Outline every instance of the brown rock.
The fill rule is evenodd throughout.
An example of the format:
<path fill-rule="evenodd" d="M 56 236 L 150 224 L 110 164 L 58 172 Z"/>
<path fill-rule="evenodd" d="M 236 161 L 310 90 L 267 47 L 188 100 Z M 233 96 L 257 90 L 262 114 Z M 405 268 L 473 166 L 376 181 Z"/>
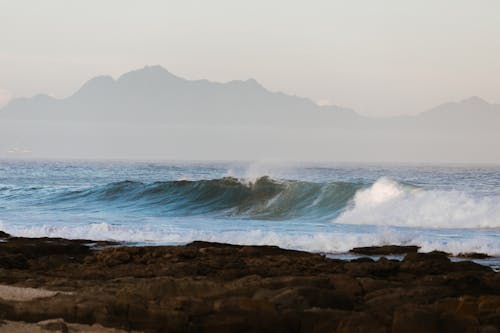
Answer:
<path fill-rule="evenodd" d="M 415 305 L 406 305 L 396 310 L 394 314 L 392 328 L 392 333 L 439 333 L 441 332 L 439 324 L 439 316 L 436 312 L 429 308 Z"/>
<path fill-rule="evenodd" d="M 445 312 L 441 315 L 440 322 L 441 332 L 446 333 L 474 333 L 479 332 L 480 327 L 478 321 L 475 317 L 471 316 L 454 313 Z"/>
<path fill-rule="evenodd" d="M 440 312 L 447 312 L 454 313 L 456 312 L 459 305 L 460 301 L 458 298 L 452 297 L 448 297 L 450 298 L 444 298 L 440 299 L 435 303 L 435 307 L 436 311 Z"/>
<path fill-rule="evenodd" d="M 361 283 L 356 279 L 346 274 L 335 274 L 330 277 L 330 282 L 336 290 L 342 291 L 345 295 L 354 300 L 358 296 L 363 295 L 363 289 Z"/>
<path fill-rule="evenodd" d="M 346 262 L 327 258 L 321 255 L 272 247 L 244 246 L 202 242 L 196 242 L 183 246 L 116 247 L 94 248 L 95 242 L 49 238 L 34 239 L 10 237 L 0 243 L 0 283 L 12 286 L 59 290 L 66 293 L 49 292 L 45 298 L 2 298 L 0 287 L 0 320 L 28 321 L 33 325 L 40 321 L 62 318 L 70 331 L 77 325 L 95 326 L 149 332 L 258 332 L 289 333 L 352 332 L 429 331 L 450 332 L 487 331 L 500 326 L 500 274 L 472 262 L 451 262 L 444 253 L 409 253 L 403 261 L 365 259 Z M 59 323 L 53 323 L 54 329 L 61 329 Z"/>
<path fill-rule="evenodd" d="M 344 293 L 339 291 L 309 287 L 296 287 L 294 288 L 286 288 L 276 295 L 268 300 L 280 309 L 287 308 L 304 310 L 312 307 L 325 308 L 348 309 L 353 309 L 353 304 L 349 296 Z"/>
<path fill-rule="evenodd" d="M 490 258 L 492 257 L 484 253 L 473 252 L 470 252 L 466 253 L 460 253 L 456 256 L 460 258 L 479 259 L 483 259 Z"/>
<path fill-rule="evenodd" d="M 478 301 L 478 305 L 477 309 L 480 313 L 484 314 L 485 313 L 499 313 L 500 315 L 500 296 L 497 296 L 490 295 L 486 296 L 481 296 Z"/>
<path fill-rule="evenodd" d="M 63 319 L 59 318 L 60 319 L 45 320 L 47 321 L 38 322 L 38 326 L 42 329 L 47 331 L 56 332 L 67 333 L 69 332 L 68 327 L 64 321 Z"/>
<path fill-rule="evenodd" d="M 0 238 L 4 238 L 5 240 L 5 238 L 9 238 L 12 236 L 2 231 L 0 231 Z"/>
<path fill-rule="evenodd" d="M 341 310 L 331 309 L 325 309 L 314 308 L 305 310 L 301 315 L 300 328 L 300 333 L 313 333 L 332 332 L 336 332 L 337 328 L 342 320 L 349 316 L 350 312 Z"/>
<path fill-rule="evenodd" d="M 477 298 L 469 296 L 462 296 L 464 297 L 459 297 L 456 312 L 459 316 L 465 316 L 476 317 L 478 313 L 478 303 Z"/>
<path fill-rule="evenodd" d="M 451 262 L 446 253 L 434 251 L 429 253 L 411 253 L 406 255 L 401 265 L 401 271 L 419 275 L 424 274 L 443 274 L 452 271 L 454 266 Z"/>
<path fill-rule="evenodd" d="M 347 317 L 341 320 L 337 329 L 337 333 L 359 333 L 363 332 L 378 333 L 386 333 L 390 331 L 377 319 L 372 315 L 368 313 L 363 313 L 355 312 Z"/>
<path fill-rule="evenodd" d="M 356 279 L 360 284 L 362 288 L 364 294 L 365 293 L 369 293 L 373 291 L 385 288 L 393 287 L 393 283 L 389 281 L 381 279 L 377 279 L 369 277 L 359 277 Z"/>
<path fill-rule="evenodd" d="M 358 254 L 369 255 L 394 255 L 401 254 L 416 253 L 420 247 L 416 246 L 406 246 L 388 245 L 383 246 L 363 247 L 352 248 L 349 252 Z"/>
<path fill-rule="evenodd" d="M 499 333 L 500 331 L 496 327 L 489 325 L 481 327 L 480 333 Z"/>

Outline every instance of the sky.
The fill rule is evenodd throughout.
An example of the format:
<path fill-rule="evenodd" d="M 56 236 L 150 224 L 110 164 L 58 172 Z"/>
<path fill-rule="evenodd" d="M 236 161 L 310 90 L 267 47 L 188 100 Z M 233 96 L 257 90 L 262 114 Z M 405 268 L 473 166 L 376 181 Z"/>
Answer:
<path fill-rule="evenodd" d="M 322 104 L 334 104 L 352 108 L 362 114 L 375 117 L 419 113 L 444 102 L 459 100 L 475 95 L 494 103 L 500 103 L 500 0 L 397 0 L 293 1 L 263 0 L 245 1 L 223 0 L 202 1 L 64 0 L 0 0 L 0 107 L 13 98 L 44 93 L 57 97 L 66 97 L 75 91 L 87 80 L 97 75 L 108 74 L 116 77 L 128 71 L 150 65 L 160 64 L 176 75 L 190 79 L 205 79 L 224 82 L 236 79 L 254 78 L 268 89 L 306 97 Z"/>

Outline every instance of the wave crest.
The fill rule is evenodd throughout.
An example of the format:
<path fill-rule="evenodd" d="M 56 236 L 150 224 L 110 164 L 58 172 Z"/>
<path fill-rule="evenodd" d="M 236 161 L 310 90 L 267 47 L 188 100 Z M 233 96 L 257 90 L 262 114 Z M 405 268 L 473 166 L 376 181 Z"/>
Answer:
<path fill-rule="evenodd" d="M 342 213 L 334 222 L 342 224 L 357 224 L 410 227 L 433 228 L 500 228 L 500 197 L 474 197 L 463 192 L 454 191 L 425 190 L 397 182 L 387 178 L 381 178 L 368 188 L 359 190 L 354 197 L 350 208 Z"/>

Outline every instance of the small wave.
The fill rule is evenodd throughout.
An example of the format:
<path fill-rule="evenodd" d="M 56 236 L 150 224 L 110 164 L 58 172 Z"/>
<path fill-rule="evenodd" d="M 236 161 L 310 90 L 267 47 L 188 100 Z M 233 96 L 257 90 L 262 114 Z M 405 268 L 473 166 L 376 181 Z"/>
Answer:
<path fill-rule="evenodd" d="M 350 208 L 345 211 L 333 222 L 343 224 L 358 224 L 431 228 L 500 228 L 500 197 L 473 197 L 463 192 L 453 191 L 424 190 L 397 182 L 388 178 L 381 178 L 369 188 L 358 190 L 350 204 Z"/>

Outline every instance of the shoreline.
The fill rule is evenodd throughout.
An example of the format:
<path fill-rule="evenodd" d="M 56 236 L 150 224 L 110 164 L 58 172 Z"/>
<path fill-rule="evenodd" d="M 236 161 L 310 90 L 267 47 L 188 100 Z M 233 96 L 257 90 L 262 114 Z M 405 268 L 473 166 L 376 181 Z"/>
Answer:
<path fill-rule="evenodd" d="M 0 309 L 0 332 L 7 332 L 17 325 L 28 325 L 26 331 L 54 332 L 83 332 L 96 325 L 112 332 L 327 332 L 464 332 L 469 331 L 500 332 L 500 274 L 487 267 L 468 260 L 454 262 L 441 252 L 419 253 L 416 249 L 399 246 L 370 248 L 379 258 L 373 259 L 363 254 L 349 261 L 314 253 L 283 249 L 273 246 L 247 246 L 197 241 L 185 245 L 132 247 L 117 243 L 56 238 L 30 238 L 16 237 L 0 232 Z M 401 251 L 402 260 L 389 259 L 394 251 Z"/>

